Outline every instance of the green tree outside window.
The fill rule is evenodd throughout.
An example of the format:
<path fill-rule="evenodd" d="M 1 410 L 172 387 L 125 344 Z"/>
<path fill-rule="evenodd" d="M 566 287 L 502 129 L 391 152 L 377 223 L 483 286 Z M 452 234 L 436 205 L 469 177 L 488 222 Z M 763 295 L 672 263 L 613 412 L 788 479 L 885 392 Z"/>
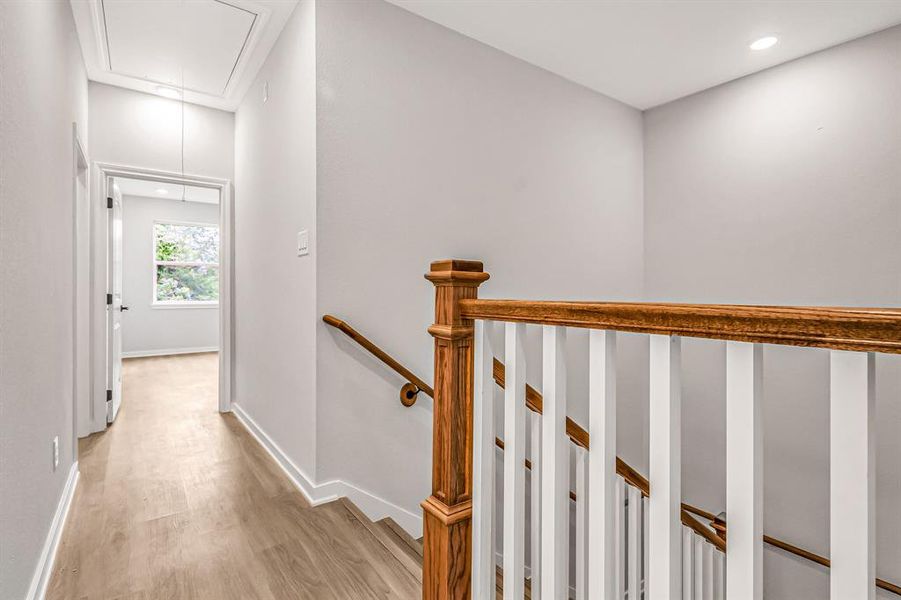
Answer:
<path fill-rule="evenodd" d="M 217 302 L 219 297 L 219 230 L 217 225 L 164 223 L 154 223 L 155 303 L 208 303 Z"/>

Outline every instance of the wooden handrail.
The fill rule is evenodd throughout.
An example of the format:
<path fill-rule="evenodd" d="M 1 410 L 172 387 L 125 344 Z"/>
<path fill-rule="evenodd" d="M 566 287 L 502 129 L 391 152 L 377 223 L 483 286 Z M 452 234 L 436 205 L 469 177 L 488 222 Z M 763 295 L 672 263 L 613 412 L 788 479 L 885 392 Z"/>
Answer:
<path fill-rule="evenodd" d="M 325 323 L 337 329 L 352 339 L 408 381 L 401 389 L 400 396 L 401 402 L 408 407 L 413 405 L 419 392 L 423 392 L 434 398 L 433 388 L 368 339 L 342 320 L 328 314 L 321 317 Z"/>
<path fill-rule="evenodd" d="M 785 307 L 767 306 L 642 303 L 607 303 L 466 299 L 459 303 L 462 318 L 529 323 L 691 337 L 872 352 L 901 353 L 901 308 Z"/>
<path fill-rule="evenodd" d="M 714 514 L 699 508 L 693 506 L 686 503 L 682 503 L 683 509 L 690 513 L 701 517 L 713 523 L 717 518 Z"/>
<path fill-rule="evenodd" d="M 566 423 L 566 433 L 575 444 L 587 449 L 589 437 L 588 432 L 579 426 L 571 419 L 567 416 Z M 528 408 L 534 412 L 541 414 L 543 405 L 542 395 L 531 386 L 526 384 L 526 403 Z M 493 376 L 498 386 L 504 389 L 505 373 L 505 369 L 504 364 L 494 357 L 493 364 Z"/>
<path fill-rule="evenodd" d="M 764 541 L 768 544 L 816 563 L 829 568 L 832 562 L 829 559 L 774 538 L 764 535 Z M 875 583 L 877 587 L 901 596 L 901 586 L 896 585 L 880 578 L 876 578 Z"/>

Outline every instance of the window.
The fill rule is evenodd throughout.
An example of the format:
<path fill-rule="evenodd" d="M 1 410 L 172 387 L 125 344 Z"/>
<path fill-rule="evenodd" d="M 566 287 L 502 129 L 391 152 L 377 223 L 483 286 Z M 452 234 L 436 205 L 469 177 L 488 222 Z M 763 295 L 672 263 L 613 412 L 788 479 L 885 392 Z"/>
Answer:
<path fill-rule="evenodd" d="M 153 235 L 154 241 L 154 292 L 153 303 L 157 305 L 204 305 L 217 304 L 219 297 L 219 230 L 218 225 L 164 222 L 155 222 Z"/>

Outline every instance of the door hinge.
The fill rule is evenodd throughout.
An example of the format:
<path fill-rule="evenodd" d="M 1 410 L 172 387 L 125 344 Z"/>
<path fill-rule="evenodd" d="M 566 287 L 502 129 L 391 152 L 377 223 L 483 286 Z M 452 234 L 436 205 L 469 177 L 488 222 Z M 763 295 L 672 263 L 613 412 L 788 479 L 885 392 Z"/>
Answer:
<path fill-rule="evenodd" d="M 106 398 L 107 402 L 111 402 L 112 400 L 112 390 L 108 389 L 106 391 Z"/>
<path fill-rule="evenodd" d="M 113 198 L 111 197 L 107 197 L 107 208 L 109 209 L 113 208 Z"/>
<path fill-rule="evenodd" d="M 113 296 L 111 293 L 107 293 L 106 296 L 106 304 L 108 305 L 112 305 L 113 303 Z"/>

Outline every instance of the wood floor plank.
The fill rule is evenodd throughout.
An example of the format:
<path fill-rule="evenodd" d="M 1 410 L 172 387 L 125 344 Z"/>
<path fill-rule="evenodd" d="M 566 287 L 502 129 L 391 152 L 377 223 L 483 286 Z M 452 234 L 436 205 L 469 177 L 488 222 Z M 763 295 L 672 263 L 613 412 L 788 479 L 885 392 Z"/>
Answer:
<path fill-rule="evenodd" d="M 79 441 L 80 480 L 64 531 L 47 594 L 48 600 L 169 600 L 259 600 L 306 599 L 315 600 L 420 599 L 421 585 L 347 509 L 338 503 L 312 508 L 270 457 L 232 416 L 217 413 L 217 357 L 215 353 L 125 360 L 123 367 L 123 402 L 117 421 L 107 431 Z"/>

